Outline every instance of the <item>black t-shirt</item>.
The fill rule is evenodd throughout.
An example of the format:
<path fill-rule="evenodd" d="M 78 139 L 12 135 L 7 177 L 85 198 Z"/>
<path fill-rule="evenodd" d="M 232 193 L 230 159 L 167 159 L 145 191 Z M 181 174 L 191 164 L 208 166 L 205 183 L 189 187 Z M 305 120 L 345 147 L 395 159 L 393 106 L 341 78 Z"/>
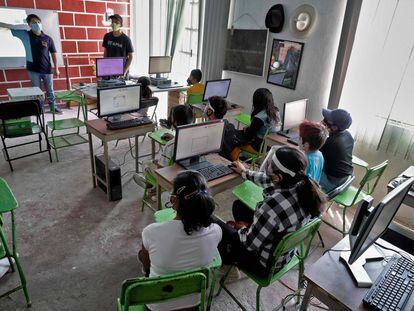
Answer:
<path fill-rule="evenodd" d="M 106 33 L 103 39 L 103 43 L 102 46 L 106 49 L 107 53 L 107 57 L 122 57 L 125 59 L 127 58 L 128 54 L 134 52 L 131 40 L 130 39 L 127 35 L 123 33 L 119 36 L 114 36 L 112 31 L 108 33 Z"/>
<path fill-rule="evenodd" d="M 347 177 L 353 173 L 352 157 L 354 144 L 354 139 L 348 131 L 345 131 L 333 134 L 330 135 L 323 146 L 320 150 L 324 157 L 324 171 L 326 175 L 335 177 L 340 178 Z"/>
<path fill-rule="evenodd" d="M 222 148 L 219 154 L 223 157 L 231 161 L 231 153 L 233 149 L 239 146 L 246 144 L 246 143 L 243 139 L 243 133 L 235 128 L 233 124 L 227 121 L 229 120 L 224 119 L 224 124 L 225 122 L 223 141 Z"/>
<path fill-rule="evenodd" d="M 56 53 L 56 49 L 52 38 L 42 32 L 40 36 L 35 35 L 32 31 L 28 31 L 31 49 L 33 60 L 33 62 L 27 61 L 26 66 L 27 70 L 39 73 L 48 74 L 52 74 L 52 68 L 50 58 L 50 53 Z"/>

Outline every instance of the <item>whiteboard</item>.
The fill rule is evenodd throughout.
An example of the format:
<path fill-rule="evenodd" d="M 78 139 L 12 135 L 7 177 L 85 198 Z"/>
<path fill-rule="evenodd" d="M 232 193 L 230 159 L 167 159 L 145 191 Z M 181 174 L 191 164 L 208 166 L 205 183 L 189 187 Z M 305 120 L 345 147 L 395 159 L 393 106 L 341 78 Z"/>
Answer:
<path fill-rule="evenodd" d="M 41 19 L 44 33 L 50 36 L 53 40 L 56 48 L 58 65 L 63 67 L 62 48 L 59 27 L 58 13 L 56 11 L 46 10 L 3 7 L 0 10 L 0 22 L 15 25 L 19 25 L 19 29 L 30 29 L 25 20 L 28 14 L 37 14 Z M 6 28 L 0 27 L 0 42 L 3 42 L 0 46 L 0 69 L 21 68 L 25 68 L 26 64 L 25 51 L 23 44 L 20 39 L 13 37 L 10 30 Z"/>

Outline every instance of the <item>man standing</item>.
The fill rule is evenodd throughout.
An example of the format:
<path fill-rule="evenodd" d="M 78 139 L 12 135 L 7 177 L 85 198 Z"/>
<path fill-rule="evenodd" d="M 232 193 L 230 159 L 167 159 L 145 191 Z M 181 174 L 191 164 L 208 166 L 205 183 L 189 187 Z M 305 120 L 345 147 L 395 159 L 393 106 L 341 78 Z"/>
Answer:
<path fill-rule="evenodd" d="M 44 33 L 42 30 L 42 25 L 41 20 L 36 14 L 29 14 L 26 19 L 26 21 L 31 28 L 29 31 L 10 28 L 13 35 L 21 39 L 26 49 L 26 66 L 32 85 L 40 88 L 42 80 L 46 90 L 46 94 L 51 111 L 54 109 L 56 113 L 62 113 L 62 111 L 56 106 L 53 85 L 53 71 L 58 78 L 60 74 L 57 64 L 56 49 L 52 38 Z M 52 58 L 54 66 L 54 70 L 52 69 L 50 54 Z"/>
<path fill-rule="evenodd" d="M 127 35 L 122 32 L 121 28 L 123 24 L 123 20 L 121 16 L 117 14 L 115 14 L 111 16 L 110 15 L 112 32 L 106 33 L 103 39 L 104 57 L 124 57 L 124 77 L 128 76 L 128 72 L 133 58 L 133 52 L 134 52 L 131 40 Z"/>

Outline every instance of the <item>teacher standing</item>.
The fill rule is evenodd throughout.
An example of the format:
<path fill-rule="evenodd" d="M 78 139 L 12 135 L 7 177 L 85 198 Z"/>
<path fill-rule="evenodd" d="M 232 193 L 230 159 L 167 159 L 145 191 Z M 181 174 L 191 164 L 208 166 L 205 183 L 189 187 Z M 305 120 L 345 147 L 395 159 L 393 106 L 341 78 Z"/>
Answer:
<path fill-rule="evenodd" d="M 132 62 L 134 49 L 132 43 L 130 39 L 121 29 L 123 25 L 123 20 L 121 16 L 117 14 L 113 14 L 115 15 L 110 16 L 111 21 L 111 25 L 112 31 L 105 34 L 102 45 L 104 48 L 104 57 L 124 57 L 124 77 L 127 77 L 129 69 Z"/>

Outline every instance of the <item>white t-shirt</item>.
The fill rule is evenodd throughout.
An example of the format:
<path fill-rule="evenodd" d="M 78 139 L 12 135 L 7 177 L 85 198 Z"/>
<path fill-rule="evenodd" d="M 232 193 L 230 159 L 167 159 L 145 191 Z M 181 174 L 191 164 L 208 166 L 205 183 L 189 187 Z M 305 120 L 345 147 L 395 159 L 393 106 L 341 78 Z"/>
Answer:
<path fill-rule="evenodd" d="M 209 266 L 213 259 L 217 250 L 217 247 L 222 237 L 222 232 L 220 227 L 216 224 L 212 224 L 206 228 L 202 228 L 197 232 L 193 232 L 190 236 L 185 232 L 183 224 L 179 219 L 166 222 L 149 224 L 142 232 L 142 239 L 144 247 L 148 250 L 151 263 L 150 272 L 150 276 L 157 276 L 184 271 L 196 268 Z M 193 307 L 199 304 L 200 298 L 198 294 L 194 294 L 166 302 L 157 304 L 152 304 L 148 305 L 150 310 L 173 310 L 181 308 Z"/>

